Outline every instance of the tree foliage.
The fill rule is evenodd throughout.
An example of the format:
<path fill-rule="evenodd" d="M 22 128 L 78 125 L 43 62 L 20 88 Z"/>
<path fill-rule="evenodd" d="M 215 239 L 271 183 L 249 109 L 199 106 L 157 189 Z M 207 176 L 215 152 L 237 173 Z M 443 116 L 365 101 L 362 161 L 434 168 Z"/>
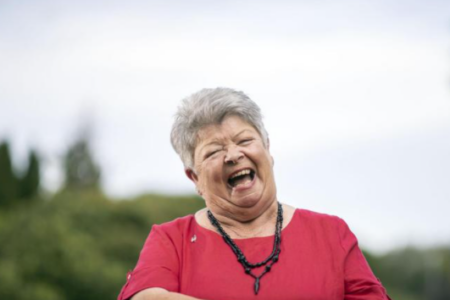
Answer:
<path fill-rule="evenodd" d="M 0 144 L 0 208 L 10 208 L 16 205 L 25 203 L 35 199 L 39 191 L 40 179 L 40 165 L 37 153 L 33 150 L 29 152 L 29 156 L 27 168 L 23 173 L 23 175 L 17 172 L 17 168 L 14 167 L 12 158 L 10 151 L 9 143 L 5 141 Z"/>
<path fill-rule="evenodd" d="M 414 300 L 418 299 L 439 300 L 450 299 L 450 248 L 443 247 L 421 250 L 412 247 L 408 247 L 403 249 L 399 249 L 378 257 L 371 255 L 366 252 L 365 255 L 374 272 L 382 281 L 393 299 L 403 299 Z"/>
<path fill-rule="evenodd" d="M 10 148 L 8 143 L 5 141 L 0 144 L 0 207 L 9 207 L 13 205 L 13 201 L 18 198 L 18 180 L 15 174 L 10 153 Z"/>
<path fill-rule="evenodd" d="M 100 189 L 100 170 L 95 162 L 91 153 L 89 142 L 86 137 L 82 136 L 69 148 L 64 158 L 65 189 L 73 190 Z"/>
<path fill-rule="evenodd" d="M 20 193 L 19 197 L 23 199 L 30 199 L 37 195 L 39 190 L 40 182 L 40 165 L 39 161 L 38 156 L 35 151 L 30 151 L 28 161 L 28 165 L 23 177 L 21 177 L 19 181 Z"/>
<path fill-rule="evenodd" d="M 7 214 L 0 215 L 0 285 L 0 299 L 21 300 L 49 300 L 53 299 L 64 300 L 82 300 L 115 299 L 124 283 L 127 271 L 133 268 L 136 263 L 141 248 L 153 224 L 191 213 L 203 207 L 204 202 L 197 197 L 169 197 L 150 195 L 127 201 L 110 201 L 99 193 L 91 191 L 82 193 L 66 191 L 48 201 L 36 202 L 26 209 L 22 207 L 11 211 Z"/>

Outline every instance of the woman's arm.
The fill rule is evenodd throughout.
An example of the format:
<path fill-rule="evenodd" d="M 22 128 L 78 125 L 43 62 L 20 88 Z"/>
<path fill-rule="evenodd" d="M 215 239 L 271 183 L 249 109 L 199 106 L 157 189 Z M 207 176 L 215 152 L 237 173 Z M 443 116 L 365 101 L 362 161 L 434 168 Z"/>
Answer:
<path fill-rule="evenodd" d="M 358 246 L 357 240 L 344 221 L 341 219 L 338 226 L 340 233 L 341 244 L 344 251 L 344 260 L 345 300 L 390 300 L 390 299 L 380 281 L 375 276 Z"/>
<path fill-rule="evenodd" d="M 160 288 L 150 288 L 142 291 L 138 293 L 130 299 L 133 300 L 200 300 L 200 299 L 192 297 L 177 293 L 170 292 L 164 289 Z"/>
<path fill-rule="evenodd" d="M 179 298 L 174 298 L 171 292 L 179 292 L 179 280 L 180 260 L 182 248 L 182 236 L 177 224 L 173 224 L 166 225 L 154 225 L 148 237 L 140 254 L 138 262 L 135 268 L 127 274 L 127 281 L 120 293 L 117 300 L 127 300 L 131 299 L 136 300 L 157 299 L 194 299 L 185 297 Z"/>

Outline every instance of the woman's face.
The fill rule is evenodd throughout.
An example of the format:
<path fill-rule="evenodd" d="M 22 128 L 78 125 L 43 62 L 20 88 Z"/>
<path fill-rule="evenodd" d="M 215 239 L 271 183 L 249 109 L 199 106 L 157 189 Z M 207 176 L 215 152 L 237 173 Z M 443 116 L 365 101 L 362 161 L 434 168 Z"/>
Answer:
<path fill-rule="evenodd" d="M 228 116 L 219 124 L 210 125 L 203 128 L 198 132 L 198 140 L 194 156 L 195 172 L 187 170 L 188 177 L 193 180 L 206 202 L 207 207 L 216 213 L 229 214 L 239 214 L 243 219 L 269 206 L 275 200 L 276 189 L 273 174 L 273 160 L 269 152 L 268 145 L 266 149 L 259 133 L 253 126 L 236 116 Z"/>

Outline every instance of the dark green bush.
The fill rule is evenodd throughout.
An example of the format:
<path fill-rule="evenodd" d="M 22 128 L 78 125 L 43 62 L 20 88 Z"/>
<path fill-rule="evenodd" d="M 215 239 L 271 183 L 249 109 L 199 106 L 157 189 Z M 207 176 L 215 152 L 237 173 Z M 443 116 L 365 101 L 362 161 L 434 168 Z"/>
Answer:
<path fill-rule="evenodd" d="M 193 197 L 167 197 L 150 195 L 127 201 L 110 201 L 97 192 L 62 192 L 49 201 L 42 201 L 29 206 L 15 209 L 0 215 L 0 299 L 19 300 L 74 300 L 115 299 L 124 282 L 127 271 L 134 267 L 143 244 L 153 224 L 166 221 L 195 211 L 203 207 L 203 201 Z"/>

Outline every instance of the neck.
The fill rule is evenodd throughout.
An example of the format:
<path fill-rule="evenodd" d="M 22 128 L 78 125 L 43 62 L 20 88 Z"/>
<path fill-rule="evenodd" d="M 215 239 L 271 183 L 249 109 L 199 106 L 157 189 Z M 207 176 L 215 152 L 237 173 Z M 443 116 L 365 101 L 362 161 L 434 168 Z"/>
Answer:
<path fill-rule="evenodd" d="M 274 227 L 276 222 L 278 207 L 278 203 L 275 198 L 274 201 L 270 203 L 258 214 L 253 215 L 249 218 L 249 214 L 244 214 L 245 217 L 243 218 L 236 214 L 225 213 L 221 213 L 220 210 L 214 209 L 210 209 L 223 228 L 227 231 L 231 238 L 245 238 L 269 236 L 274 234 Z"/>

